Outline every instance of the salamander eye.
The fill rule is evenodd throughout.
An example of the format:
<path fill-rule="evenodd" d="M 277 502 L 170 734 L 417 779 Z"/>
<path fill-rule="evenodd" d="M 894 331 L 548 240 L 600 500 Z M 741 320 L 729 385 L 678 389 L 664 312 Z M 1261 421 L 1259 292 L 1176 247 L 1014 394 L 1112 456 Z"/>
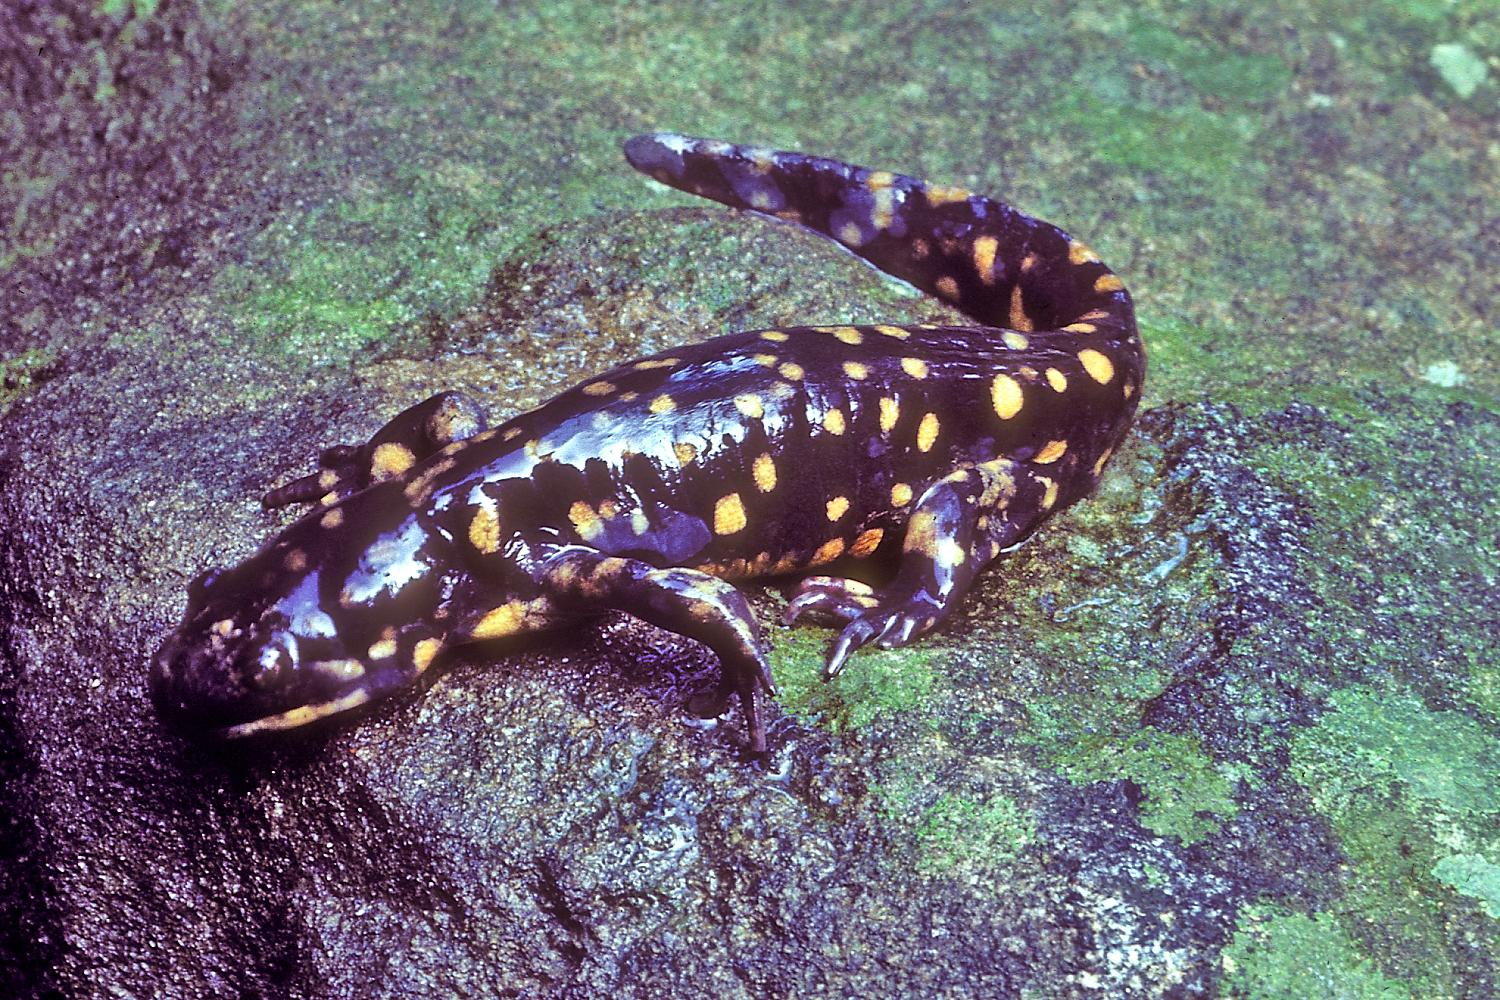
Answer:
<path fill-rule="evenodd" d="M 251 686 L 262 692 L 269 692 L 284 686 L 291 678 L 297 666 L 297 646 L 295 636 L 284 632 L 279 632 L 261 647 L 255 662 L 255 669 L 248 679 Z"/>

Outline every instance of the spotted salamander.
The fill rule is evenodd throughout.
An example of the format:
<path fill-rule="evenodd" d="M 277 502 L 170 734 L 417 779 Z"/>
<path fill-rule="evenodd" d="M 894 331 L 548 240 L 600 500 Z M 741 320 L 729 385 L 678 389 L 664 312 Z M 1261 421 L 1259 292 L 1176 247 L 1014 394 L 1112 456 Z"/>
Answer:
<path fill-rule="evenodd" d="M 364 445 L 325 451 L 322 472 L 270 493 L 267 506 L 314 500 L 318 506 L 235 570 L 207 573 L 191 586 L 184 623 L 151 659 L 150 686 L 160 716 L 180 727 L 235 737 L 302 726 L 418 684 L 442 651 L 462 644 L 545 629 L 614 609 L 703 642 L 722 662 L 717 711 L 737 694 L 753 751 L 766 745 L 758 695 L 776 693 L 755 617 L 732 581 L 800 572 L 881 549 L 899 551 L 895 578 L 880 590 L 846 579 L 812 574 L 796 585 L 784 622 L 811 611 L 844 622 L 826 661 L 832 676 L 858 646 L 908 644 L 949 614 L 985 565 L 1094 488 L 1132 420 L 1142 387 L 1145 358 L 1128 291 L 1089 248 L 1051 225 L 968 191 L 827 159 L 668 134 L 632 138 L 623 148 L 630 164 L 668 186 L 807 227 L 973 318 L 975 325 L 824 325 L 741 332 L 647 357 L 597 375 L 495 428 L 459 393 L 443 393 L 399 415 Z"/>

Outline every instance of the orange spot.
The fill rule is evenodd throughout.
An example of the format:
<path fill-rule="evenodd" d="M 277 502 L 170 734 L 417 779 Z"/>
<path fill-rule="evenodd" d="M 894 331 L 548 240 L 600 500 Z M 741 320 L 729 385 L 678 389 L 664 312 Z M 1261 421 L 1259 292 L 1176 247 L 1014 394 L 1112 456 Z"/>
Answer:
<path fill-rule="evenodd" d="M 875 551 L 878 547 L 883 537 L 883 528 L 873 528 L 862 533 L 850 548 L 850 554 L 857 557 L 864 557 Z"/>
<path fill-rule="evenodd" d="M 752 476 L 758 490 L 763 493 L 769 493 L 775 488 L 777 481 L 777 474 L 773 458 L 767 453 L 761 453 L 752 464 Z"/>
<path fill-rule="evenodd" d="M 1024 307 L 1022 287 L 1018 284 L 1012 287 L 1009 311 L 1009 323 L 1013 329 L 1023 332 L 1030 332 L 1034 329 L 1032 321 Z"/>
<path fill-rule="evenodd" d="M 1050 464 L 1061 458 L 1068 448 L 1065 440 L 1051 440 L 1034 456 L 1033 461 L 1039 464 Z"/>
<path fill-rule="evenodd" d="M 1069 241 L 1069 259 L 1072 264 L 1079 265 L 1086 263 L 1097 263 L 1101 260 L 1090 248 L 1075 239 Z"/>
<path fill-rule="evenodd" d="M 971 195 L 968 190 L 956 187 L 941 185 L 927 185 L 924 189 L 924 195 L 929 205 L 935 207 L 956 202 L 967 201 Z"/>
<path fill-rule="evenodd" d="M 998 240 L 994 237 L 987 234 L 976 239 L 973 246 L 974 262 L 980 279 L 986 284 L 991 284 L 995 281 L 994 266 L 998 246 Z"/>
<path fill-rule="evenodd" d="M 833 561 L 844 552 L 845 542 L 840 538 L 835 538 L 821 546 L 810 561 L 808 565 L 817 565 Z"/>
<path fill-rule="evenodd" d="M 916 443 L 918 450 L 924 453 L 929 451 L 935 442 L 939 432 L 940 426 L 936 413 L 928 412 L 923 417 L 918 427 Z"/>
<path fill-rule="evenodd" d="M 1108 356 L 1091 348 L 1080 351 L 1077 356 L 1088 375 L 1100 384 L 1108 384 L 1114 377 L 1114 367 Z"/>

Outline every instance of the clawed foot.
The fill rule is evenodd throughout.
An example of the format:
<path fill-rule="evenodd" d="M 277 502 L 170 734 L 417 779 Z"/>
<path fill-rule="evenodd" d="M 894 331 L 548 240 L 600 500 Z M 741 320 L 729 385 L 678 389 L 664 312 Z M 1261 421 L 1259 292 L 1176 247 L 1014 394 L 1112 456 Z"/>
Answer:
<path fill-rule="evenodd" d="M 941 611 L 936 601 L 922 591 L 905 598 L 877 595 L 873 588 L 857 581 L 819 576 L 803 580 L 780 620 L 783 625 L 789 625 L 804 613 L 827 615 L 847 623 L 833 644 L 824 669 L 825 678 L 830 679 L 838 674 L 854 651 L 871 642 L 883 649 L 896 648 L 907 644 L 930 629 L 941 618 Z"/>

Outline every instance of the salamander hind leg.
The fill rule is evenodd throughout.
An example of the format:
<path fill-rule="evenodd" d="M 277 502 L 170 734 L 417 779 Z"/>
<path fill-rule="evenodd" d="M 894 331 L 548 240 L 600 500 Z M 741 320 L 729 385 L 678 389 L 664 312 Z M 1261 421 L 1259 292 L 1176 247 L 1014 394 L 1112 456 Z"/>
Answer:
<path fill-rule="evenodd" d="M 1002 458 L 956 471 L 931 486 L 917 502 L 908 524 L 897 578 L 880 592 L 856 581 L 827 577 L 811 577 L 801 582 L 781 621 L 787 625 L 806 612 L 825 614 L 846 622 L 827 659 L 825 674 L 831 678 L 842 670 L 850 654 L 870 642 L 887 649 L 903 646 L 929 631 L 959 605 L 974 578 L 999 552 L 1024 540 L 1049 513 L 1057 500 L 1057 483 L 1024 464 Z"/>
<path fill-rule="evenodd" d="M 604 610 L 620 610 L 649 623 L 702 642 L 718 654 L 722 667 L 721 683 L 711 705 L 703 707 L 705 714 L 719 714 L 731 694 L 738 694 L 753 753 L 765 751 L 764 727 L 757 698 L 759 693 L 777 694 L 767 661 L 761 651 L 758 625 L 743 595 L 730 584 L 700 571 L 678 567 L 658 568 L 640 560 L 612 556 L 583 546 L 565 544 L 538 562 L 535 577 L 559 612 L 574 614 L 594 613 Z"/>

